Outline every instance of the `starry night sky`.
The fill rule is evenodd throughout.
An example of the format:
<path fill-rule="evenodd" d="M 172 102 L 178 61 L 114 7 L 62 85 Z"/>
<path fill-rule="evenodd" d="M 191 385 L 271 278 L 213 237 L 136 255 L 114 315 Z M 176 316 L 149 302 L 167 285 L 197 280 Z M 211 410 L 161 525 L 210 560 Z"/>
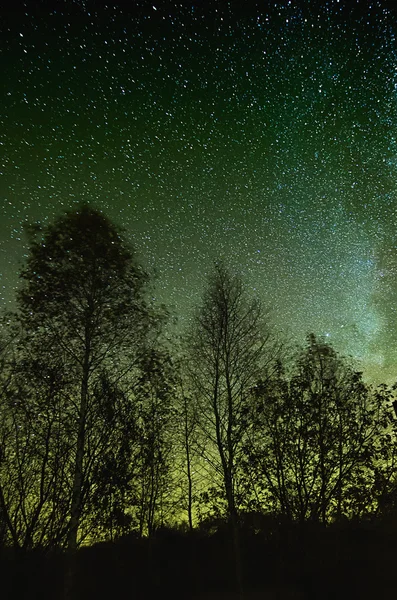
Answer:
<path fill-rule="evenodd" d="M 309 331 L 326 336 L 338 349 L 357 358 L 368 376 L 389 381 L 397 379 L 397 226 L 397 8 L 385 1 L 273 2 L 149 2 L 40 1 L 12 2 L 0 15 L 2 92 L 0 114 L 0 242 L 1 304 L 11 308 L 19 269 L 27 248 L 23 225 L 36 219 L 45 223 L 82 200 L 92 203 L 125 229 L 147 268 L 157 273 L 156 295 L 185 323 L 201 292 L 204 277 L 215 259 L 224 258 L 246 279 L 250 292 L 261 297 L 277 327 L 292 340 L 302 342 Z"/>

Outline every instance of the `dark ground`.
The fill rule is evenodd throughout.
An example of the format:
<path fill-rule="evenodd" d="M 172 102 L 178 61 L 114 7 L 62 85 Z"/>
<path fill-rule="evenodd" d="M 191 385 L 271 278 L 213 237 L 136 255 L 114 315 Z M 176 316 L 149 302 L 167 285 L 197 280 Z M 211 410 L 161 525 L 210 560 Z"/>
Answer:
<path fill-rule="evenodd" d="M 286 527 L 272 524 L 265 532 L 255 534 L 251 529 L 242 534 L 243 563 L 246 600 L 315 600 L 347 599 L 378 600 L 395 597 L 397 588 L 397 524 L 391 523 L 379 525 L 349 524 L 324 529 L 318 526 Z M 190 535 L 170 530 L 159 530 L 155 538 L 141 540 L 128 536 L 114 543 L 103 543 L 81 549 L 78 554 L 75 595 L 76 600 L 107 600 L 114 599 L 148 600 L 166 598 L 173 600 L 237 600 L 236 588 L 228 532 L 219 531 L 212 535 L 201 533 Z M 38 551 L 16 558 L 7 550 L 3 550 L 0 558 L 1 599 L 56 600 L 62 598 L 64 557 L 60 554 L 45 554 Z"/>

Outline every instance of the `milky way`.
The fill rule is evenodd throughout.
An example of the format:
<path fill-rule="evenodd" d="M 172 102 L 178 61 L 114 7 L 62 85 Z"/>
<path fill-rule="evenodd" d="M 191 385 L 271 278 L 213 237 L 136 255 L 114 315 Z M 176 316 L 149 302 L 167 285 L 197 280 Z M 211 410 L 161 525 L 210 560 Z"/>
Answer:
<path fill-rule="evenodd" d="M 18 270 L 27 248 L 22 226 L 35 219 L 45 223 L 82 200 L 91 202 L 125 228 L 142 261 L 156 276 L 155 295 L 175 313 L 183 326 L 200 295 L 205 275 L 214 260 L 224 258 L 244 277 L 251 293 L 261 296 L 272 321 L 290 340 L 301 342 L 309 331 L 328 337 L 342 352 L 353 355 L 370 376 L 392 378 L 397 371 L 397 329 L 394 325 L 394 300 L 397 307 L 397 200 L 396 189 L 397 153 L 397 14 L 391 2 L 311 2 L 259 3 L 244 9 L 244 3 L 160 2 L 101 3 L 69 0 L 17 3 L 0 15 L 3 90 L 0 117 L 1 164 L 0 265 L 3 305 L 12 306 Z"/>

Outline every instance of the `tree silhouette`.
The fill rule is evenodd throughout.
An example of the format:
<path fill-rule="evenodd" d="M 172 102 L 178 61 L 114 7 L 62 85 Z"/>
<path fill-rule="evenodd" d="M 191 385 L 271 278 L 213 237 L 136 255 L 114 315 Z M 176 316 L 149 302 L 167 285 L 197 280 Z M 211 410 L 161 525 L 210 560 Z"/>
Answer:
<path fill-rule="evenodd" d="M 175 395 L 176 423 L 176 433 L 178 449 L 177 467 L 180 474 L 179 485 L 181 491 L 180 502 L 182 509 L 186 511 L 189 530 L 191 533 L 194 527 L 193 523 L 194 519 L 193 514 L 196 495 L 194 490 L 197 478 L 194 473 L 197 469 L 197 456 L 198 452 L 197 441 L 197 408 L 193 400 L 192 395 L 186 387 L 183 374 L 180 367 L 178 372 L 178 376 L 177 380 L 178 388 Z"/>
<path fill-rule="evenodd" d="M 96 412 L 92 414 L 96 434 L 94 439 L 97 456 L 94 462 L 87 492 L 86 520 L 90 523 L 89 529 L 96 539 L 114 540 L 131 530 L 131 492 L 135 466 L 134 457 L 136 453 L 139 438 L 137 422 L 137 409 L 135 399 L 128 394 L 127 389 L 123 389 L 118 383 L 113 382 L 108 373 L 104 370 L 100 375 L 93 390 L 93 406 Z"/>
<path fill-rule="evenodd" d="M 70 402 L 73 407 L 73 426 L 71 432 L 74 445 L 74 455 L 71 471 L 71 500 L 69 516 L 68 547 L 72 551 L 77 547 L 80 522 L 92 459 L 86 461 L 89 437 L 92 432 L 87 428 L 95 426 L 91 416 L 96 395 L 92 392 L 98 376 L 105 366 L 110 366 L 114 377 L 128 371 L 135 360 L 149 323 L 148 311 L 142 296 L 148 278 L 137 263 L 133 253 L 126 245 L 116 227 L 99 212 L 85 205 L 77 210 L 67 213 L 43 230 L 33 230 L 30 251 L 26 266 L 21 274 L 23 285 L 18 294 L 19 319 L 31 344 L 61 358 L 70 378 Z"/>
<path fill-rule="evenodd" d="M 67 507 L 70 501 L 70 495 L 67 477 L 71 447 L 67 419 L 68 409 L 64 391 L 65 382 L 61 366 L 55 362 L 45 364 L 36 359 L 28 359 L 25 352 L 25 359 L 9 363 L 6 370 L 9 384 L 3 392 L 0 405 L 1 420 L 0 427 L 0 450 L 1 454 L 0 469 L 0 504 L 7 526 L 9 538 L 16 549 L 25 551 L 35 547 L 53 547 L 63 542 L 67 529 Z"/>
<path fill-rule="evenodd" d="M 287 517 L 301 521 L 316 520 L 325 524 L 330 520 L 362 513 L 369 500 L 368 493 L 373 484 L 373 471 L 379 458 L 379 451 L 384 445 L 385 428 L 390 421 L 390 406 L 387 395 L 374 391 L 363 382 L 361 375 L 328 344 L 311 335 L 305 348 L 297 357 L 289 380 L 281 373 L 279 377 L 256 387 L 256 440 L 252 445 L 248 470 L 252 468 L 250 480 L 260 482 L 261 503 L 270 498 L 276 511 L 281 510 Z"/>
<path fill-rule="evenodd" d="M 155 532 L 156 528 L 162 525 L 173 508 L 174 498 L 172 465 L 174 461 L 174 441 L 173 437 L 174 419 L 174 408 L 172 403 L 174 386 L 174 377 L 172 364 L 168 352 L 157 347 L 148 348 L 140 363 L 140 373 L 134 388 L 134 393 L 137 406 L 137 439 L 136 452 L 134 456 L 135 472 L 132 503 L 135 508 L 140 536 L 146 534 L 150 536 Z"/>
<path fill-rule="evenodd" d="M 223 264 L 217 265 L 208 280 L 201 305 L 195 317 L 193 326 L 188 342 L 190 358 L 190 375 L 197 401 L 199 421 L 203 436 L 202 453 L 221 481 L 233 540 L 239 589 L 242 585 L 238 535 L 238 512 L 239 474 L 245 438 L 249 427 L 249 404 L 251 388 L 274 359 L 274 345 L 268 330 L 264 324 L 260 302 L 247 298 L 241 279 L 230 272 Z"/>

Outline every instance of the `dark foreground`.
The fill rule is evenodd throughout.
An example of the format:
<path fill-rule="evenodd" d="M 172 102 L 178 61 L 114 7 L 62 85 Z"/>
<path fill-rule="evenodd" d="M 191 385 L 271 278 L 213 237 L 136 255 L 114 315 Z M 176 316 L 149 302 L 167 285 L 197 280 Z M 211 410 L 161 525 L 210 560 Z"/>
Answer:
<path fill-rule="evenodd" d="M 376 600 L 395 597 L 397 588 L 397 526 L 391 523 L 376 526 L 359 524 L 329 527 L 325 530 L 314 526 L 304 528 L 272 526 L 265 532 L 255 534 L 253 530 L 242 533 L 242 553 L 246 600 L 345 599 Z M 78 555 L 74 596 L 76 600 L 96 600 L 118 598 L 137 600 L 168 598 L 172 600 L 233 600 L 237 597 L 228 533 L 220 531 L 212 535 L 200 533 L 190 535 L 168 530 L 160 530 L 155 538 L 142 540 L 126 537 L 114 543 L 104 543 L 81 549 Z M 1 583 L 0 594 L 3 599 L 57 600 L 62 598 L 64 557 L 60 554 L 45 555 L 38 551 L 15 558 L 9 550 L 2 550 L 0 568 Z"/>

